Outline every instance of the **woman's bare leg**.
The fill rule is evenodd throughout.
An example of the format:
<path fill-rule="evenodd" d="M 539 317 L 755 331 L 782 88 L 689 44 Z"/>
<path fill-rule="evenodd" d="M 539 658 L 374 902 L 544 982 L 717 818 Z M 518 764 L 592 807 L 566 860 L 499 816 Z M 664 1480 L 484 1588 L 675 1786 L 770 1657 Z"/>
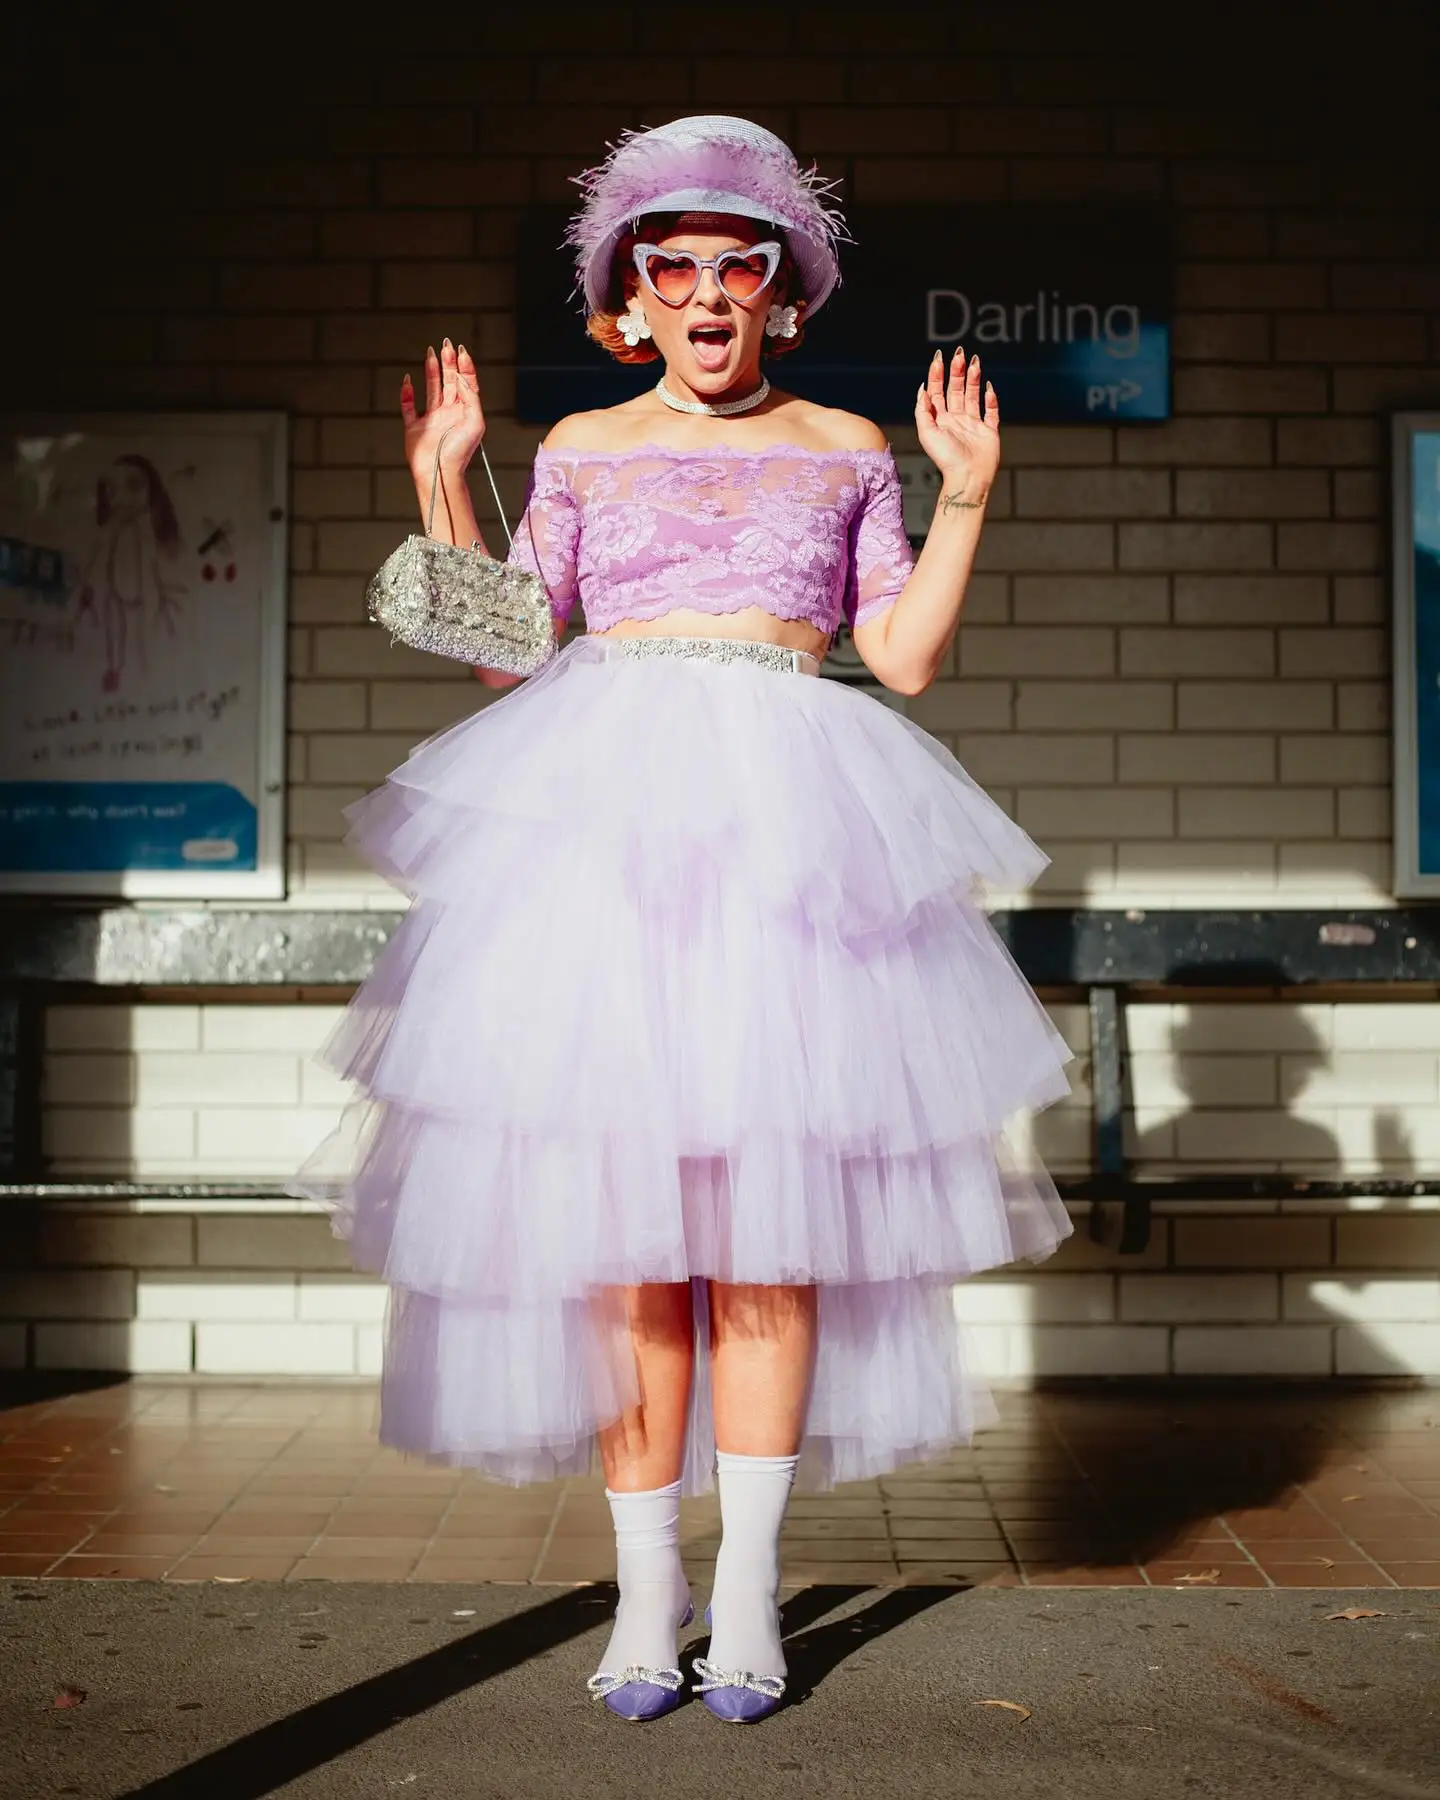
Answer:
<path fill-rule="evenodd" d="M 787 1456 L 799 1451 L 815 1353 L 818 1290 L 812 1286 L 772 1286 L 716 1283 L 710 1284 L 710 1325 L 715 1433 L 718 1448 L 728 1453 L 755 1456 Z"/>
<path fill-rule="evenodd" d="M 779 1538 L 805 1424 L 816 1348 L 818 1293 L 814 1287 L 711 1284 L 711 1340 L 722 1535 L 712 1600 L 713 1619 L 709 1662 L 718 1673 L 724 1692 L 707 1695 L 706 1704 L 725 1717 L 746 1717 L 774 1703 L 774 1697 L 758 1698 L 752 1687 L 724 1683 L 738 1675 L 784 1677 L 786 1664 L 779 1633 L 777 1602 L 780 1575 Z"/>
<path fill-rule="evenodd" d="M 622 1493 L 651 1490 L 671 1483 L 680 1477 L 693 1370 L 693 1322 L 689 1284 L 645 1284 L 620 1291 L 633 1347 L 640 1399 L 598 1435 L 607 1488 Z"/>
<path fill-rule="evenodd" d="M 607 1297 L 620 1303 L 633 1350 L 640 1398 L 599 1436 L 616 1539 L 620 1599 L 612 1632 L 597 1672 L 617 1683 L 605 1703 L 628 1718 L 649 1717 L 674 1705 L 673 1675 L 667 1687 L 646 1674 L 677 1667 L 676 1630 L 690 1602 L 679 1550 L 679 1488 L 693 1370 L 693 1320 L 689 1284 L 649 1284 L 623 1289 Z"/>

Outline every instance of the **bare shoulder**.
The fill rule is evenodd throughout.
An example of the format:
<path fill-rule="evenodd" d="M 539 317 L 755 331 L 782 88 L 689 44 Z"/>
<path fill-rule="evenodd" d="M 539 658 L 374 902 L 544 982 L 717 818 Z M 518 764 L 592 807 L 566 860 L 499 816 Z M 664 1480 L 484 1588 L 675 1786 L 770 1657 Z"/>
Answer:
<path fill-rule="evenodd" d="M 575 412 L 562 418 L 554 425 L 544 441 L 546 450 L 624 450 L 646 441 L 655 418 L 664 415 L 664 409 L 657 406 L 650 395 L 643 394 L 612 407 Z"/>
<path fill-rule="evenodd" d="M 879 426 L 861 415 L 844 410 L 791 398 L 787 411 L 791 412 L 797 431 L 816 447 L 828 450 L 886 450 L 889 441 Z"/>
<path fill-rule="evenodd" d="M 575 412 L 563 417 L 555 423 L 543 441 L 543 447 L 548 450 L 580 449 L 596 441 L 602 429 L 596 422 L 604 417 L 603 410 Z"/>

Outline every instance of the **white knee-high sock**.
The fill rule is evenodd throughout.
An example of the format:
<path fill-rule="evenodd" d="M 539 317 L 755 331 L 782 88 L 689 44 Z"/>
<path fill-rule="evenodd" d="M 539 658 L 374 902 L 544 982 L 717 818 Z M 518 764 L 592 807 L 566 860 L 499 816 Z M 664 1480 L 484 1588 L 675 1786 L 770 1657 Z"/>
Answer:
<path fill-rule="evenodd" d="M 779 1545 L 780 1531 L 798 1461 L 797 1456 L 759 1457 L 717 1452 L 717 1470 L 723 1529 L 711 1606 L 712 1630 L 708 1659 L 717 1669 L 783 1676 L 787 1666 L 780 1640 L 777 1605 L 780 1570 Z"/>
<path fill-rule="evenodd" d="M 677 1666 L 676 1629 L 689 1603 L 689 1590 L 679 1553 L 679 1501 L 681 1485 L 679 1480 L 659 1489 L 621 1494 L 605 1489 L 615 1527 L 620 1598 L 611 1638 L 599 1666 L 601 1672 L 617 1674 L 630 1667 L 673 1668 Z"/>

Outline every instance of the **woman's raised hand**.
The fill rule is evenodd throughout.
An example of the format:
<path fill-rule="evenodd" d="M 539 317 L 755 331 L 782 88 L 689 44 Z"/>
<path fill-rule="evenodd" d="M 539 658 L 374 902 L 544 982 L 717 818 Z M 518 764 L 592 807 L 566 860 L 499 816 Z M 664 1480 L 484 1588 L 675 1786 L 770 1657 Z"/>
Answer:
<path fill-rule="evenodd" d="M 413 385 L 408 374 L 402 380 L 400 396 L 406 459 L 420 492 L 428 493 L 439 455 L 441 475 L 462 475 L 483 438 L 485 426 L 475 362 L 463 345 L 457 349 L 447 336 L 438 355 L 432 346 L 427 349 L 425 361 L 425 412 L 417 415 Z"/>
<path fill-rule="evenodd" d="M 966 362 L 963 349 L 957 348 L 951 360 L 947 393 L 946 364 L 937 351 L 916 399 L 916 424 L 920 446 L 938 467 L 947 488 L 963 488 L 967 499 L 984 499 L 993 483 L 1000 461 L 999 405 L 992 385 L 983 383 L 978 355 Z"/>

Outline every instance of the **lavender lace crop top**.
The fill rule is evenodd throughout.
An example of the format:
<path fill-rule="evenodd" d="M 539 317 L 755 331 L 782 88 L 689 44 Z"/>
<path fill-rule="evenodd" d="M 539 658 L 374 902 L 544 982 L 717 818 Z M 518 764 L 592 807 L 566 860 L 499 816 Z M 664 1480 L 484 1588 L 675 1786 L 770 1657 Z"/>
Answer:
<path fill-rule="evenodd" d="M 778 619 L 806 621 L 831 635 L 842 617 L 852 625 L 865 623 L 895 603 L 914 561 L 904 528 L 900 482 L 890 449 L 815 451 L 788 444 L 750 451 L 727 447 L 701 452 L 646 445 L 623 452 L 539 448 L 509 560 L 543 577 L 556 618 L 567 621 L 578 597 L 588 630 L 601 631 L 623 620 L 653 620 L 681 607 L 718 615 L 757 605 Z"/>

